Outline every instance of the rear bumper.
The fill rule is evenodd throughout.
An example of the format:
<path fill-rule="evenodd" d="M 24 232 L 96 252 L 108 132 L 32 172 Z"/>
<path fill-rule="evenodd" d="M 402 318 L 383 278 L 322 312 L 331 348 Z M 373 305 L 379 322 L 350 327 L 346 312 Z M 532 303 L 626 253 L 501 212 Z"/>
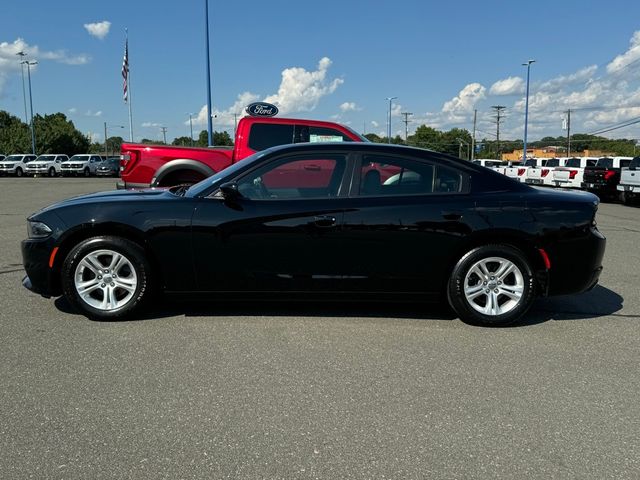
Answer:
<path fill-rule="evenodd" d="M 640 194 L 640 186 L 628 185 L 620 185 L 620 184 L 616 187 L 618 191 L 621 191 Z"/>
<path fill-rule="evenodd" d="M 578 238 L 566 239 L 548 248 L 551 258 L 551 264 L 548 295 L 578 294 L 590 290 L 597 284 L 603 268 L 602 263 L 606 246 L 606 238 L 593 226 L 587 234 Z"/>

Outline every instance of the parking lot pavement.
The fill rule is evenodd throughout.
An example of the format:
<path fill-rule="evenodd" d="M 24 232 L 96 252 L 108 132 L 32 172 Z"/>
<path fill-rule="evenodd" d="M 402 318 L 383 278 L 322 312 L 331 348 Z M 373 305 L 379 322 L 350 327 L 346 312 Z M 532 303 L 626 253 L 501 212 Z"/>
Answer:
<path fill-rule="evenodd" d="M 583 295 L 539 300 L 523 326 L 501 329 L 474 328 L 459 322 L 443 307 L 400 305 L 395 306 L 291 304 L 164 304 L 149 319 L 126 322 L 93 322 L 72 312 L 63 300 L 45 300 L 22 289 L 19 242 L 26 234 L 24 217 L 38 208 L 67 196 L 112 188 L 113 179 L 0 179 L 0 292 L 0 478 L 595 478 L 637 478 L 640 471 L 640 327 L 639 270 L 640 208 L 601 204 L 597 222 L 608 240 L 601 286 Z"/>

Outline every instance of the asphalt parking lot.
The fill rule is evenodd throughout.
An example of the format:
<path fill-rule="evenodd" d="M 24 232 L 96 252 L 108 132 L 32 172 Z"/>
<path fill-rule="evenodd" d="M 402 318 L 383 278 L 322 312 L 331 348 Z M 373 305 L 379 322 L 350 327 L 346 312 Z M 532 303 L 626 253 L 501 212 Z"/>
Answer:
<path fill-rule="evenodd" d="M 23 179 L 0 178 L 0 384 L 0 478 L 286 478 L 640 478 L 640 208 L 601 204 L 597 224 L 608 240 L 601 285 L 583 295 L 539 300 L 524 325 L 500 330 L 466 326 L 441 306 L 408 305 L 226 304 L 162 304 L 149 319 L 125 322 L 93 322 L 71 311 L 65 301 L 37 297 L 23 288 L 19 243 L 26 235 L 25 217 L 40 207 L 70 196 L 113 188 L 114 179 Z"/>

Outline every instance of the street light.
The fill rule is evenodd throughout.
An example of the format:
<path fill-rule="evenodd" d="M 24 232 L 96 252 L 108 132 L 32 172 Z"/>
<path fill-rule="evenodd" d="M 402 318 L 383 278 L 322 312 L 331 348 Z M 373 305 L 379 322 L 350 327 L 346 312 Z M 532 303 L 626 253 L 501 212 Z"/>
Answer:
<path fill-rule="evenodd" d="M 527 63 L 523 63 L 522 66 L 526 66 L 527 68 L 526 96 L 525 109 L 524 137 L 523 162 L 526 162 L 527 156 L 527 141 L 528 119 L 529 90 L 530 70 L 530 65 L 536 61 L 534 60 L 528 60 Z"/>
<path fill-rule="evenodd" d="M 30 102 L 31 126 L 32 148 L 32 152 L 35 156 L 36 153 L 35 132 L 34 126 L 33 111 L 32 92 L 30 74 L 30 66 L 36 65 L 39 63 L 36 61 L 27 61 L 25 60 L 20 63 L 27 66 L 28 76 L 29 94 Z"/>
<path fill-rule="evenodd" d="M 24 58 L 27 54 L 22 51 L 19 52 L 15 54 L 21 57 L 20 63 L 21 63 L 22 84 L 23 94 L 24 111 L 25 115 L 25 124 L 28 124 L 28 116 L 27 112 L 26 93 L 25 83 L 24 72 L 24 66 L 23 64 Z"/>
<path fill-rule="evenodd" d="M 124 126 L 120 125 L 109 125 L 108 126 L 106 122 L 104 122 L 104 126 L 105 146 L 105 157 L 108 157 L 108 144 L 107 140 L 108 138 L 107 134 L 107 130 L 111 128 L 125 128 Z"/>
<path fill-rule="evenodd" d="M 195 114 L 193 113 L 188 113 L 189 116 L 190 132 L 191 146 L 193 147 L 194 140 L 193 136 L 193 132 L 192 117 Z"/>
<path fill-rule="evenodd" d="M 385 99 L 389 101 L 388 126 L 388 143 L 391 143 L 391 120 L 392 102 L 393 100 L 399 98 L 396 96 L 392 96 L 394 97 L 388 97 Z"/>

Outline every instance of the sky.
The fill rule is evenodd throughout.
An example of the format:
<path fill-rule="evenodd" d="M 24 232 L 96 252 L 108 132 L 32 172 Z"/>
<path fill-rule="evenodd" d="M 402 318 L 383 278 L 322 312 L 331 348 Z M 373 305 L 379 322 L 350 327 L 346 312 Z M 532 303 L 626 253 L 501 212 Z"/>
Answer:
<path fill-rule="evenodd" d="M 528 140 L 567 134 L 562 125 L 566 110 L 571 109 L 571 133 L 593 133 L 640 118 L 640 3 L 628 0 L 556 1 L 540 0 L 536 2 L 397 0 L 393 2 L 342 0 L 325 0 L 320 3 L 284 0 L 209 1 L 210 55 L 214 129 L 233 132 L 234 114 L 244 115 L 244 107 L 255 100 L 276 103 L 282 116 L 337 121 L 360 132 L 387 135 L 388 97 L 398 97 L 392 101 L 392 134 L 405 136 L 404 112 L 410 112 L 409 134 L 422 123 L 438 129 L 473 128 L 473 114 L 477 110 L 477 138 L 495 139 L 496 128 L 491 105 L 505 105 L 501 139 L 523 139 L 526 68 L 521 64 L 531 59 Z M 205 24 L 204 0 L 168 1 L 136 1 L 38 0 L 28 2 L 4 1 L 0 15 L 0 108 L 24 119 L 25 113 L 19 50 L 39 63 L 30 69 L 34 114 L 65 113 L 83 133 L 103 142 L 105 121 L 110 135 L 129 136 L 128 109 L 123 99 L 121 71 L 126 28 L 129 36 L 130 87 L 134 138 L 162 139 L 161 127 L 166 127 L 167 140 L 190 134 L 189 116 L 191 112 L 195 133 L 206 128 Z M 640 138 L 640 123 L 602 133 L 611 138 Z"/>

